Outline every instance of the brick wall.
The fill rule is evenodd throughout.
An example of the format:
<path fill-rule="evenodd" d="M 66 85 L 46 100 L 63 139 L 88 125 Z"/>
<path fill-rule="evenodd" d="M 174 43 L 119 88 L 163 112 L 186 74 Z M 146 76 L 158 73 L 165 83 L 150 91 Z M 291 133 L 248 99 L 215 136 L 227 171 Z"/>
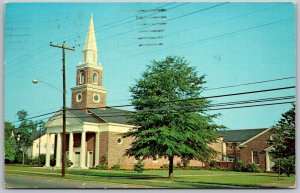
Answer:
<path fill-rule="evenodd" d="M 107 131 L 103 132 L 100 132 L 99 153 L 99 158 L 95 158 L 98 159 L 99 159 L 99 164 L 105 164 L 107 162 L 108 156 L 108 140 L 109 132 Z M 105 158 L 107 160 L 104 160 L 104 156 Z"/>
<path fill-rule="evenodd" d="M 259 166 L 262 172 L 266 170 L 266 158 L 265 156 L 266 154 L 264 150 L 270 146 L 267 141 L 268 140 L 269 140 L 272 133 L 270 131 L 267 132 L 259 136 L 251 141 L 247 143 L 246 142 L 246 147 L 240 149 L 240 157 L 241 159 L 245 164 L 252 163 L 252 151 L 258 151 L 259 155 Z"/>
<path fill-rule="evenodd" d="M 125 150 L 129 148 L 132 141 L 132 138 L 123 138 L 121 139 L 121 143 L 118 143 L 118 138 L 122 136 L 122 133 L 116 132 L 109 132 L 108 137 L 108 163 L 109 167 L 113 167 L 112 166 L 119 163 L 121 166 L 121 168 L 132 169 L 135 162 L 135 161 L 134 157 L 132 157 L 124 156 Z"/>
<path fill-rule="evenodd" d="M 80 72 L 83 71 L 85 72 L 85 84 L 94 84 L 93 81 L 93 74 L 94 72 L 98 72 L 98 83 L 95 85 L 102 86 L 103 83 L 102 70 L 94 69 L 90 67 L 84 67 L 86 68 L 77 69 L 76 80 L 76 84 L 78 87 L 80 78 Z"/>
<path fill-rule="evenodd" d="M 81 133 L 73 133 L 74 147 L 81 147 Z"/>
<path fill-rule="evenodd" d="M 72 108 L 83 108 L 88 107 L 93 108 L 104 107 L 106 104 L 106 93 L 83 90 L 84 91 L 76 91 L 72 92 Z M 93 99 L 93 94 L 95 93 L 100 95 L 100 102 L 98 103 L 94 102 Z M 78 93 L 82 93 L 82 100 L 79 102 L 76 101 L 76 96 Z"/>
<path fill-rule="evenodd" d="M 239 150 L 238 146 L 240 143 L 241 142 L 236 143 L 238 142 L 227 142 L 226 145 L 226 156 L 233 158 L 234 158 L 235 162 L 236 161 L 240 159 L 240 148 Z M 228 144 L 230 143 L 231 145 L 231 149 Z"/>

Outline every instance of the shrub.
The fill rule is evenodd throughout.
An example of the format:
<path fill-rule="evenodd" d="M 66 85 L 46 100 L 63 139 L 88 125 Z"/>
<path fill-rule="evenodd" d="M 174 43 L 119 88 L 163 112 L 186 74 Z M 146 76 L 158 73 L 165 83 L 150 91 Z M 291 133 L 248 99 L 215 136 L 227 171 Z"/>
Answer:
<path fill-rule="evenodd" d="M 40 154 L 39 158 L 40 156 L 40 160 L 38 161 L 40 161 L 39 165 L 42 166 L 44 166 L 46 162 L 46 154 Z"/>
<path fill-rule="evenodd" d="M 239 160 L 240 161 L 236 161 L 233 166 L 233 170 L 239 172 L 245 171 L 245 167 L 243 162 Z"/>
<path fill-rule="evenodd" d="M 215 160 L 211 160 L 209 163 L 209 167 L 216 168 L 218 166 L 218 162 Z"/>
<path fill-rule="evenodd" d="M 163 164 L 163 165 L 159 167 L 163 169 L 168 169 L 169 167 L 169 165 L 167 164 Z"/>
<path fill-rule="evenodd" d="M 253 163 L 249 163 L 246 167 L 246 171 L 249 172 L 260 172 L 260 170 L 257 164 Z"/>
<path fill-rule="evenodd" d="M 54 155 L 51 155 L 50 158 L 50 166 L 53 167 L 56 165 L 56 159 Z"/>
<path fill-rule="evenodd" d="M 65 169 L 67 169 L 73 165 L 73 162 L 67 158 L 65 160 Z"/>
<path fill-rule="evenodd" d="M 114 165 L 110 168 L 113 170 L 120 170 L 121 168 L 120 164 L 118 163 Z"/>
<path fill-rule="evenodd" d="M 278 172 L 280 171 L 280 176 L 282 174 L 287 174 L 285 175 L 290 176 L 294 174 L 295 174 L 295 158 L 294 156 L 290 156 L 285 158 L 280 158 L 280 164 L 279 163 L 279 159 L 276 159 L 275 161 L 275 165 L 271 168 L 275 171 Z M 279 164 L 280 166 L 280 170 L 279 169 Z"/>
<path fill-rule="evenodd" d="M 107 170 L 108 169 L 108 165 L 106 164 L 101 164 L 99 165 L 98 165 L 94 168 L 96 169 L 103 170 Z"/>
<path fill-rule="evenodd" d="M 187 168 L 189 166 L 190 162 L 190 160 L 186 158 L 182 158 L 182 162 L 181 160 L 182 164 L 183 169 L 184 168 Z"/>
<path fill-rule="evenodd" d="M 144 162 L 143 164 L 142 160 L 138 159 L 138 161 L 135 165 L 134 163 L 134 171 L 139 172 L 137 173 L 142 173 L 144 170 Z"/>

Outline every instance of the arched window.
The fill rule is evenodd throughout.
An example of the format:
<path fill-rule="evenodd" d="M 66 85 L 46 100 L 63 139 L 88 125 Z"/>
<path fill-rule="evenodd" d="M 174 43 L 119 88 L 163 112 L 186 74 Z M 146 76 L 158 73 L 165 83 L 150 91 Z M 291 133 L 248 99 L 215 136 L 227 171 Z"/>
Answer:
<path fill-rule="evenodd" d="M 98 72 L 95 71 L 93 74 L 93 83 L 98 83 Z"/>
<path fill-rule="evenodd" d="M 84 71 L 80 71 L 79 85 L 80 84 L 84 84 L 85 82 L 85 72 Z"/>

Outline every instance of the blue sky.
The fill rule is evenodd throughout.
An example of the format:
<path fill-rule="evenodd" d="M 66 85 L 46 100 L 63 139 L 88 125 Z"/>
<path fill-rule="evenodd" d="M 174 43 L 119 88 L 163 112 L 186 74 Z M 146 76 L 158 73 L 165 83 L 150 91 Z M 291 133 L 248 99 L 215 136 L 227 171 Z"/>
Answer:
<path fill-rule="evenodd" d="M 29 116 L 33 116 L 57 110 L 62 106 L 62 93 L 43 84 L 33 85 L 32 79 L 42 80 L 58 88 L 62 88 L 61 61 L 61 50 L 49 46 L 49 41 L 60 45 L 64 40 L 68 46 L 75 46 L 76 52 L 67 51 L 66 55 L 67 75 L 67 106 L 71 106 L 71 87 L 75 86 L 76 65 L 82 60 L 82 51 L 91 13 L 93 13 L 98 49 L 98 61 L 104 65 L 104 86 L 107 90 L 107 106 L 129 104 L 130 94 L 129 89 L 140 76 L 149 61 L 162 59 L 169 55 L 184 56 L 196 69 L 200 75 L 205 73 L 207 82 L 205 86 L 209 89 L 224 86 L 295 76 L 296 63 L 295 48 L 295 12 L 293 3 L 231 3 L 218 5 L 222 3 L 164 3 L 10 3 L 5 6 L 5 107 L 4 112 L 5 120 L 12 121 L 17 120 L 16 112 L 23 109 L 28 110 Z M 290 104 L 214 111 L 210 113 L 221 113 L 220 117 L 215 120 L 216 123 L 223 124 L 231 129 L 237 129 L 269 127 L 276 123 L 282 113 L 291 108 Z M 152 22 L 136 20 L 135 16 L 142 13 L 138 10 L 147 10 L 156 8 L 164 5 L 167 11 L 159 15 L 167 16 L 166 24 L 157 28 L 165 30 L 160 35 L 164 37 L 154 42 L 163 43 L 163 46 L 137 46 L 142 42 L 137 38 L 145 37 L 145 33 L 139 32 L 145 22 Z M 282 87 L 295 85 L 295 79 L 288 79 L 280 81 L 222 89 L 204 91 L 202 96 L 208 96 Z M 295 89 L 219 98 L 214 98 L 212 102 L 216 103 L 284 96 L 295 95 Z M 217 6 L 210 9 L 205 9 L 213 6 Z M 147 41 L 143 43 L 154 43 Z"/>

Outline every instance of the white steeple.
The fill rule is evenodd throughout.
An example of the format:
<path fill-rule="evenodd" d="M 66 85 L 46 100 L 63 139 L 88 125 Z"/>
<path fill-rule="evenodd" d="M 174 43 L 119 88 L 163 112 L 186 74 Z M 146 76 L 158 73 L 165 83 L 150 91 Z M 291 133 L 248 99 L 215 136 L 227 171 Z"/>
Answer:
<path fill-rule="evenodd" d="M 97 65 L 98 61 L 97 56 L 98 54 L 96 42 L 96 38 L 94 28 L 93 15 L 91 15 L 90 20 L 90 22 L 86 38 L 85 43 L 83 50 L 83 62 L 84 64 L 88 64 Z"/>

